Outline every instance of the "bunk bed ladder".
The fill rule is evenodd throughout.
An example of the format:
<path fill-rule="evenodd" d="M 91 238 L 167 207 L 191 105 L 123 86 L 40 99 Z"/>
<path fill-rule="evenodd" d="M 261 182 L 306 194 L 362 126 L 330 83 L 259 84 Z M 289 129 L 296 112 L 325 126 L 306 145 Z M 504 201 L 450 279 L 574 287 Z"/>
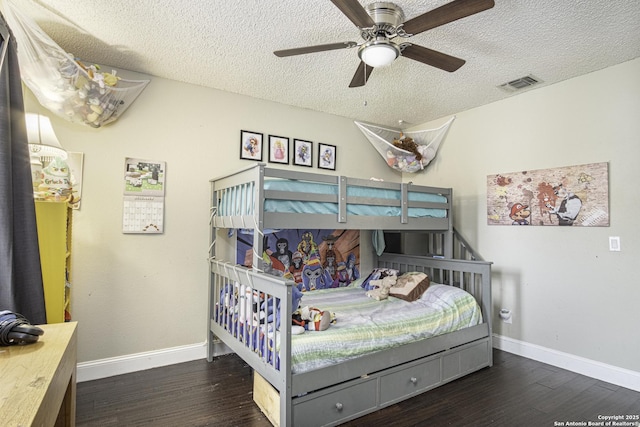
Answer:
<path fill-rule="evenodd" d="M 453 255 L 453 259 L 460 259 L 476 261 L 484 261 L 483 257 L 476 251 L 471 246 L 466 240 L 458 231 L 454 226 L 453 228 L 453 233 L 455 245 Z"/>

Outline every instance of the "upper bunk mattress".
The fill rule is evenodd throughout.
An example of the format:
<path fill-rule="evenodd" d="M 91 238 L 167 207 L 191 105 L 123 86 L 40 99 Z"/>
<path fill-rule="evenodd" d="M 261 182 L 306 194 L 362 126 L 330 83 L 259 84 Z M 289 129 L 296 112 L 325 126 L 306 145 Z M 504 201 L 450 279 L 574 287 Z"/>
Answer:
<path fill-rule="evenodd" d="M 338 203 L 310 201 L 270 199 L 267 197 L 264 203 L 264 212 L 281 213 L 324 214 L 338 214 L 339 207 Z M 274 179 L 264 181 L 264 189 L 285 192 L 326 195 L 339 195 L 339 185 L 296 180 Z M 252 213 L 255 202 L 251 196 L 254 192 L 252 186 L 246 186 L 236 191 L 228 191 L 221 197 L 218 209 L 218 214 L 223 216 L 246 215 Z M 395 202 L 401 200 L 401 191 L 389 189 L 350 185 L 347 189 L 347 198 L 352 197 L 383 199 Z M 347 215 L 378 216 L 386 216 L 393 217 L 402 215 L 401 206 L 387 206 L 367 204 L 347 203 Z M 447 218 L 447 209 L 408 207 L 408 216 L 414 218 L 428 217 L 435 218 Z M 447 203 L 447 198 L 441 194 L 408 191 L 408 201 Z"/>

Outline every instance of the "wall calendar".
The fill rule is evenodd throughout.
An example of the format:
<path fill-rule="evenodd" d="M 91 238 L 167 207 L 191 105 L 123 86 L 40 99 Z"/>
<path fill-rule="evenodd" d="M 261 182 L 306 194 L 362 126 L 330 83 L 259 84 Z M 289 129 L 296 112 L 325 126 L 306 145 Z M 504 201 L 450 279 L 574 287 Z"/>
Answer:
<path fill-rule="evenodd" d="M 164 223 L 164 203 L 165 193 L 166 163 L 161 161 L 153 161 L 131 158 L 125 158 L 123 209 L 123 233 L 149 233 L 154 234 L 163 233 Z"/>

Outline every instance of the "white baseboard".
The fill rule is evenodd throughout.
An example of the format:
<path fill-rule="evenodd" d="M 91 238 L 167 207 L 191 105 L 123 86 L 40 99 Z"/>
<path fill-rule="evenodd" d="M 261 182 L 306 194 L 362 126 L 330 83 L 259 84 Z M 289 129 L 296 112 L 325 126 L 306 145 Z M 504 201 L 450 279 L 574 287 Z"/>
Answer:
<path fill-rule="evenodd" d="M 603 363 L 503 336 L 493 334 L 493 346 L 498 349 L 597 379 L 640 392 L 640 372 L 630 370 Z M 77 363 L 77 382 L 89 381 L 164 366 L 206 358 L 206 343 L 189 345 L 87 362 Z"/>
<path fill-rule="evenodd" d="M 89 381 L 153 368 L 202 359 L 206 358 L 206 343 L 195 344 L 153 351 L 86 362 L 77 363 L 77 382 Z"/>
<path fill-rule="evenodd" d="M 529 343 L 503 336 L 493 334 L 493 346 L 498 349 L 524 357 L 538 361 L 600 380 L 636 391 L 640 391 L 640 372 L 633 371 L 566 353 Z"/>

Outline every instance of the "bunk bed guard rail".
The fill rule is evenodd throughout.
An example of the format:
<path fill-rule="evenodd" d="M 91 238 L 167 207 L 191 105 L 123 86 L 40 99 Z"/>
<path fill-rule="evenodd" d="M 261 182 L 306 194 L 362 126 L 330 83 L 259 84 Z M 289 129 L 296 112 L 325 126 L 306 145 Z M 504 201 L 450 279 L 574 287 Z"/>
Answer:
<path fill-rule="evenodd" d="M 338 208 L 336 222 L 347 223 L 347 206 L 356 204 L 374 206 L 396 205 L 400 211 L 400 224 L 407 224 L 409 220 L 409 208 L 413 206 L 418 207 L 451 210 L 451 189 L 419 186 L 414 186 L 412 182 L 397 183 L 346 177 L 269 168 L 265 164 L 262 163 L 223 177 L 211 180 L 216 198 L 215 205 L 224 200 L 224 211 L 216 212 L 221 221 L 217 226 L 223 228 L 263 228 L 260 216 L 264 209 L 264 200 L 292 200 L 304 202 L 324 202 L 337 204 Z M 337 194 L 330 194 L 293 190 L 265 189 L 265 182 L 267 178 L 333 185 L 337 185 Z M 348 187 L 373 187 L 377 189 L 395 190 L 400 192 L 400 200 L 381 199 L 375 196 L 368 197 L 348 195 Z M 426 188 L 447 198 L 447 202 L 410 202 L 409 192 Z"/>

